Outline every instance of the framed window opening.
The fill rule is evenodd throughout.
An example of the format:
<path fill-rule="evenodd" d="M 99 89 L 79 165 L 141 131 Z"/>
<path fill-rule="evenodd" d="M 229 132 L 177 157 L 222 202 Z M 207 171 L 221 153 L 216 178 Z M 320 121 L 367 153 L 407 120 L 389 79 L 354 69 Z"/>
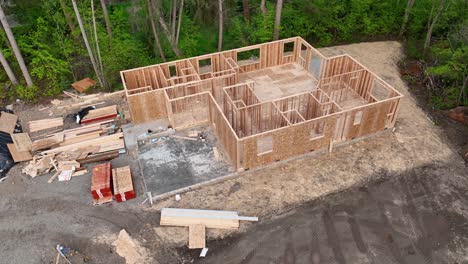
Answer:
<path fill-rule="evenodd" d="M 265 154 L 270 153 L 273 151 L 273 137 L 271 136 L 268 136 L 264 137 L 257 139 L 257 156 L 260 156 Z"/>

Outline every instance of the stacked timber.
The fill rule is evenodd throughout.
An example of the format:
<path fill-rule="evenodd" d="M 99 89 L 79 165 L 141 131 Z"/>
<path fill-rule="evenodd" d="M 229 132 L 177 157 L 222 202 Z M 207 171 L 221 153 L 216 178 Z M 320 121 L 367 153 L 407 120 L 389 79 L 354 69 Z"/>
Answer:
<path fill-rule="evenodd" d="M 89 111 L 89 112 L 81 121 L 82 124 L 86 124 L 105 120 L 114 119 L 117 115 L 117 108 L 116 104 L 111 106 L 105 107 Z"/>
<path fill-rule="evenodd" d="M 45 130 L 52 128 L 58 128 L 63 127 L 63 118 L 53 118 L 51 119 L 46 119 L 31 121 L 28 124 L 29 132 L 32 133 Z"/>
<path fill-rule="evenodd" d="M 114 195 L 117 201 L 118 202 L 122 202 L 131 199 L 135 198 L 136 196 L 133 186 L 131 172 L 129 165 L 124 167 L 118 168 L 112 170 L 113 183 Z"/>
<path fill-rule="evenodd" d="M 91 194 L 93 198 L 95 204 L 100 204 L 112 201 L 111 173 L 111 163 L 105 163 L 94 166 L 92 171 L 91 186 Z"/>
<path fill-rule="evenodd" d="M 202 210 L 193 209 L 162 208 L 161 213 L 160 226 L 174 226 L 189 227 L 189 248 L 205 248 L 205 228 L 235 229 L 239 229 L 239 220 L 248 221 L 258 221 L 258 217 L 251 217 L 239 216 L 237 212 L 233 211 Z"/>

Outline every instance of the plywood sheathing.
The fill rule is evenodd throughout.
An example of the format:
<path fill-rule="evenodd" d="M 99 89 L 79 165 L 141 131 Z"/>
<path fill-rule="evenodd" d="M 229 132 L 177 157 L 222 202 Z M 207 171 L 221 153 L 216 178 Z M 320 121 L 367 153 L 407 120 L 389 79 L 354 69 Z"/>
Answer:
<path fill-rule="evenodd" d="M 7 144 L 8 149 L 10 153 L 13 158 L 14 162 L 18 162 L 32 160 L 33 157 L 29 151 L 20 151 L 16 148 L 15 144 Z"/>
<path fill-rule="evenodd" d="M 164 95 L 164 91 L 160 90 L 156 90 L 148 92 L 129 96 L 128 95 L 127 99 L 133 123 L 142 123 L 158 119 L 167 117 L 167 112 L 166 108 Z"/>
<path fill-rule="evenodd" d="M 14 134 L 11 134 L 12 139 L 18 151 L 31 151 L 32 149 L 32 143 L 30 138 L 28 134 L 26 133 L 18 133 Z"/>
<path fill-rule="evenodd" d="M 328 146 L 333 135 L 335 128 L 337 116 L 332 116 L 328 117 L 324 117 L 317 120 L 313 120 L 308 122 L 294 125 L 281 129 L 246 138 L 241 140 L 241 144 L 243 144 L 243 157 L 244 163 L 242 164 L 244 168 L 253 168 L 265 165 L 275 161 L 286 159 L 293 156 L 300 155 L 323 148 Z M 257 146 L 257 140 L 260 138 L 269 137 L 272 136 L 273 148 L 271 152 L 260 155 L 258 155 Z M 311 138 L 310 132 L 319 122 L 324 122 L 325 125 L 323 134 L 324 135 L 316 138 Z"/>

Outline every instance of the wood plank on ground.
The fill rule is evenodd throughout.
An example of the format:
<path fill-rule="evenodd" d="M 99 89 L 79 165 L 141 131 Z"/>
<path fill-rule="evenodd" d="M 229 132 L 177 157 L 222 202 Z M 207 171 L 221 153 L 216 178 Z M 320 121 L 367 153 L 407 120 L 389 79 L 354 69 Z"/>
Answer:
<path fill-rule="evenodd" d="M 18 151 L 15 145 L 16 144 L 7 144 L 7 146 L 11 155 L 12 156 L 14 161 L 17 162 L 32 160 L 33 157 L 29 151 Z"/>
<path fill-rule="evenodd" d="M 14 134 L 11 134 L 12 139 L 18 151 L 31 151 L 32 149 L 32 143 L 30 138 L 28 134 L 26 133 L 18 133 Z"/>
<path fill-rule="evenodd" d="M 229 211 L 202 210 L 188 209 L 163 208 L 161 211 L 161 216 L 160 225 L 177 226 L 186 226 L 199 224 L 204 225 L 208 228 L 233 229 L 239 228 L 239 220 L 237 220 L 238 215 L 237 212 Z"/>
<path fill-rule="evenodd" d="M 205 226 L 203 225 L 198 224 L 196 225 L 189 225 L 189 249 L 192 249 L 205 248 L 206 244 L 206 237 Z"/>
<path fill-rule="evenodd" d="M 5 112 L 2 111 L 0 114 L 0 131 L 10 134 L 12 134 L 14 131 L 18 118 L 16 115 Z"/>

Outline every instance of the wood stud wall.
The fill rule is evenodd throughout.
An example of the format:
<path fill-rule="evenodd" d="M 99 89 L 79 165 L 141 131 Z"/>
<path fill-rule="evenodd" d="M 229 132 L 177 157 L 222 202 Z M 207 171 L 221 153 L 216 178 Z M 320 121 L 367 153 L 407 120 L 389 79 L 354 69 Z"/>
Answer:
<path fill-rule="evenodd" d="M 349 140 L 379 131 L 394 125 L 402 95 L 364 66 L 346 54 L 329 58 L 326 58 L 300 37 L 296 37 L 268 43 L 250 46 L 121 72 L 133 122 L 139 123 L 167 117 L 174 128 L 178 129 L 201 124 L 210 124 L 233 166 L 237 169 L 242 168 L 247 169 L 265 165 L 272 162 L 327 147 L 331 144 Z M 254 92 L 254 83 L 239 83 L 239 74 L 268 68 L 289 63 L 297 63 L 312 74 L 318 81 L 318 88 L 312 91 L 267 102 L 261 102 Z M 368 104 L 344 110 L 337 104 L 346 100 L 350 96 L 358 96 L 365 100 Z M 258 145 L 259 141 L 272 142 L 271 150 L 259 154 Z M 201 60 L 206 60 L 211 66 L 199 66 Z"/>

